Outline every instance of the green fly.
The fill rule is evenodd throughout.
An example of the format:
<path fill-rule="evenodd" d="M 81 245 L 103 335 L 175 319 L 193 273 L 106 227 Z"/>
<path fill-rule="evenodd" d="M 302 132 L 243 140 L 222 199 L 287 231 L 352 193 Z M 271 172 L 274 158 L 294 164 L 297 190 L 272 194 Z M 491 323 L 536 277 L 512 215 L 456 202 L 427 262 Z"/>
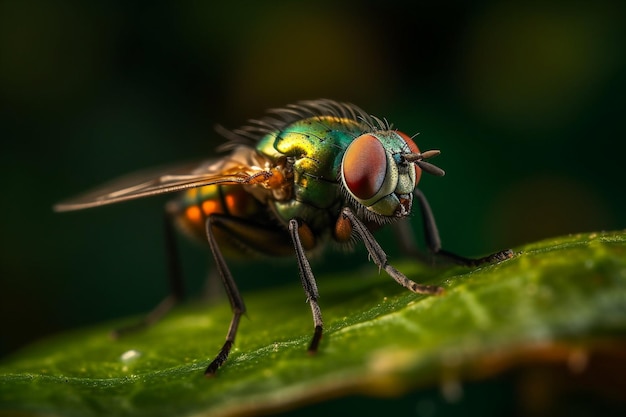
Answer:
<path fill-rule="evenodd" d="M 182 298 L 182 279 L 174 241 L 176 225 L 188 234 L 208 243 L 231 306 L 233 314 L 225 342 L 204 373 L 211 376 L 226 361 L 234 342 L 240 320 L 246 307 L 225 259 L 253 254 L 296 257 L 303 289 L 312 312 L 314 328 L 308 352 L 316 353 L 323 333 L 322 315 L 318 302 L 319 292 L 306 254 L 331 241 L 348 246 L 361 239 L 375 264 L 403 287 L 420 294 L 441 294 L 441 287 L 415 283 L 389 264 L 385 253 L 371 232 L 380 227 L 408 217 L 417 204 L 424 224 L 425 243 L 431 252 L 459 264 L 470 265 L 504 260 L 513 256 L 511 251 L 502 251 L 480 259 L 469 259 L 443 250 L 432 212 L 422 192 L 416 187 L 423 172 L 443 177 L 443 170 L 426 161 L 441 152 L 437 150 L 421 152 L 411 137 L 395 129 L 386 121 L 370 115 L 355 105 L 322 99 L 302 102 L 271 110 L 264 118 L 249 121 L 248 125 L 232 131 L 221 130 L 227 141 L 220 149 L 226 156 L 196 164 L 137 174 L 121 178 L 84 195 L 56 204 L 55 210 L 61 212 L 88 208 L 165 193 L 180 192 L 180 196 L 166 205 L 166 241 L 169 257 L 170 294 L 139 324 L 117 331 L 123 333 L 153 323 Z M 399 234 L 407 234 L 408 224 L 397 228 Z"/>

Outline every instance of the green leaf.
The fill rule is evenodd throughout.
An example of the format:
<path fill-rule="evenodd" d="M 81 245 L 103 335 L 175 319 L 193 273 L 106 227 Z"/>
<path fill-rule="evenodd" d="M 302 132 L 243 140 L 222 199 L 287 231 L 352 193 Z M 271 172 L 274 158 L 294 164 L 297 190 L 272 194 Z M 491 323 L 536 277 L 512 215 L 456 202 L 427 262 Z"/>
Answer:
<path fill-rule="evenodd" d="M 461 381 L 498 374 L 507 369 L 555 361 L 567 364 L 572 373 L 583 371 L 591 354 L 623 350 L 626 328 L 626 232 L 579 234 L 520 247 L 513 259 L 479 268 L 429 268 L 406 260 L 393 263 L 415 281 L 445 286 L 447 292 L 441 296 L 420 296 L 404 290 L 370 264 L 361 265 L 349 276 L 329 275 L 318 278 L 325 331 L 318 355 L 310 356 L 305 353 L 312 334 L 312 319 L 301 288 L 295 285 L 244 295 L 249 313 L 240 326 L 238 340 L 228 361 L 215 378 L 204 378 L 203 371 L 223 343 L 231 313 L 226 301 L 212 306 L 185 305 L 151 328 L 114 341 L 109 336 L 109 330 L 132 321 L 108 323 L 56 336 L 25 349 L 5 361 L 0 367 L 0 416 L 14 413 L 88 416 L 235 415 L 286 408 L 323 399 L 355 393 L 397 396 L 416 387 L 439 386 L 447 397 L 453 399 Z"/>

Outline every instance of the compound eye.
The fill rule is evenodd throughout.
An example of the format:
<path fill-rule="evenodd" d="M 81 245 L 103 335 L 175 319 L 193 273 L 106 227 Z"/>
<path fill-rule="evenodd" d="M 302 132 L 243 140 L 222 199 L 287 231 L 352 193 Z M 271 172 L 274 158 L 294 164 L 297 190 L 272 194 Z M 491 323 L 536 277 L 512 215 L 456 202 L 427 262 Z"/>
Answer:
<path fill-rule="evenodd" d="M 342 165 L 342 174 L 345 185 L 352 195 L 358 199 L 362 200 L 366 200 L 374 196 L 380 189 L 384 183 L 387 171 L 387 158 L 385 150 L 382 144 L 377 138 L 370 134 L 365 134 L 357 138 L 350 144 L 345 153 Z"/>
<path fill-rule="evenodd" d="M 409 148 L 412 153 L 419 153 L 420 151 L 418 147 L 412 139 L 412 138 L 405 133 L 400 131 L 395 132 L 405 141 Z"/>

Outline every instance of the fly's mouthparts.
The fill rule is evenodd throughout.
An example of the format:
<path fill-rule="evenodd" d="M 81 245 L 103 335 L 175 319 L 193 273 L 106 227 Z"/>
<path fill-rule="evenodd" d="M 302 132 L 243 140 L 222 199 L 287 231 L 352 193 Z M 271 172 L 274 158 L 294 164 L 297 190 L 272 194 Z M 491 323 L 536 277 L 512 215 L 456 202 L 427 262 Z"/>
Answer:
<path fill-rule="evenodd" d="M 404 217 L 408 215 L 411 211 L 412 205 L 412 200 L 410 195 L 401 195 L 403 196 L 399 196 L 399 203 L 400 203 L 397 208 L 395 214 L 396 217 Z"/>

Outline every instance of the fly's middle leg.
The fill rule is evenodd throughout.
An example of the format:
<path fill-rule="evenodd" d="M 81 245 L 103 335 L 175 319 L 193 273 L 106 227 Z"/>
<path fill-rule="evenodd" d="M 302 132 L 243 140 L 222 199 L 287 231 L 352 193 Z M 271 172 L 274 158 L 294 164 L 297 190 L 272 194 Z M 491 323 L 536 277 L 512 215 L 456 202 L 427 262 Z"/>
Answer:
<path fill-rule="evenodd" d="M 317 351 L 323 332 L 323 322 L 320 308 L 318 303 L 319 295 L 315 279 L 304 249 L 303 240 L 308 241 L 307 246 L 311 245 L 312 234 L 309 228 L 305 223 L 298 219 L 291 219 L 289 223 L 289 230 L 296 254 L 297 261 L 302 285 L 308 302 L 312 311 L 314 326 L 314 333 L 308 351 L 312 354 Z"/>

